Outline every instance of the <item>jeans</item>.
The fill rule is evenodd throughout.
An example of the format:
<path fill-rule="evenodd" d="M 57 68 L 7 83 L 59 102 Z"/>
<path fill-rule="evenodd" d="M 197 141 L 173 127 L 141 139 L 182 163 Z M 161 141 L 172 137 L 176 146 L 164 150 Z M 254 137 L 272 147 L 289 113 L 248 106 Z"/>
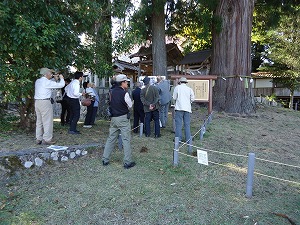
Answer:
<path fill-rule="evenodd" d="M 191 136 L 190 127 L 190 113 L 186 111 L 183 111 L 175 110 L 175 137 L 179 137 L 180 142 L 182 139 L 182 120 L 184 124 L 185 136 L 186 141 L 188 141 L 189 140 Z"/>
<path fill-rule="evenodd" d="M 145 134 L 146 136 L 150 136 L 151 132 L 150 123 L 152 119 L 154 120 L 155 134 L 155 135 L 159 136 L 160 134 L 159 116 L 159 111 L 157 110 L 153 110 L 155 111 L 146 112 L 145 115 Z"/>
<path fill-rule="evenodd" d="M 161 105 L 160 104 L 159 112 L 159 116 L 162 126 L 162 127 L 166 127 L 167 121 L 168 121 L 168 117 L 169 101 L 167 104 Z"/>

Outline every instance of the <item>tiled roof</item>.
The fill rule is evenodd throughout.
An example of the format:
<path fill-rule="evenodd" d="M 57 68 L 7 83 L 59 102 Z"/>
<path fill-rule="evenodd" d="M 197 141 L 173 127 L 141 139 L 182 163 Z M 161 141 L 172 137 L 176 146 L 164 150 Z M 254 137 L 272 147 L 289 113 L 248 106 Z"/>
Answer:
<path fill-rule="evenodd" d="M 184 58 L 178 63 L 182 65 L 200 64 L 211 56 L 212 52 L 212 50 L 208 49 L 210 50 L 205 50 L 194 52 L 187 53 L 184 57 Z"/>
<path fill-rule="evenodd" d="M 125 61 L 119 60 L 115 60 L 113 63 L 113 67 L 117 69 L 118 67 L 121 70 L 129 69 L 130 70 L 138 71 L 139 69 L 139 68 L 131 63 Z"/>
<path fill-rule="evenodd" d="M 176 65 L 182 60 L 183 56 L 177 45 L 174 43 L 168 43 L 167 45 L 166 43 L 167 59 L 168 66 L 171 65 L 175 66 Z M 147 61 L 148 60 L 152 60 L 152 45 L 151 45 L 148 47 L 142 46 L 139 50 L 139 51 L 129 56 L 130 58 L 139 57 L 145 57 Z"/>

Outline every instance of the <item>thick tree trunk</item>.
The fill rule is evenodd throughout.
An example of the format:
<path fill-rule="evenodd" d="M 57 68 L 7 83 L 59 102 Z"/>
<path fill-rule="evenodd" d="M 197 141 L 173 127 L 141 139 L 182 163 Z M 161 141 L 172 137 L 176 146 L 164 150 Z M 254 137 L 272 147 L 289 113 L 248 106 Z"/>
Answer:
<path fill-rule="evenodd" d="M 152 72 L 154 76 L 160 75 L 162 76 L 166 76 L 167 74 L 167 59 L 166 54 L 165 33 L 165 17 L 164 10 L 165 0 L 152 0 L 153 7 L 152 22 L 152 48 L 153 70 Z"/>
<path fill-rule="evenodd" d="M 111 77 L 112 75 L 112 32 L 111 9 L 111 5 L 110 0 L 105 0 L 102 7 L 103 7 L 104 14 L 105 15 L 100 17 L 100 21 L 95 22 L 96 43 L 95 56 L 95 64 L 97 64 L 98 65 L 95 72 L 100 78 L 105 77 Z"/>
<path fill-rule="evenodd" d="M 219 76 L 215 84 L 213 91 L 213 104 L 214 110 L 232 113 L 237 113 L 246 114 L 254 112 L 255 106 L 252 88 L 252 83 L 249 82 L 251 73 L 251 35 L 252 23 L 254 4 L 254 0 L 220 0 L 214 15 L 222 20 L 222 26 L 220 32 L 215 26 L 213 30 L 213 48 L 211 74 Z"/>

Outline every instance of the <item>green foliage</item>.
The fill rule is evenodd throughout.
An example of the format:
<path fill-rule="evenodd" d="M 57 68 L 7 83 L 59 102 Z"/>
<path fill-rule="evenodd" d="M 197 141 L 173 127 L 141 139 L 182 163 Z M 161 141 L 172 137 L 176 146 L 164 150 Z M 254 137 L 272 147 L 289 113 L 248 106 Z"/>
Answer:
<path fill-rule="evenodd" d="M 204 49 L 211 48 L 212 37 L 211 36 L 211 27 L 213 23 L 219 27 L 221 27 L 220 18 L 213 18 L 213 12 L 218 2 L 217 0 L 210 1 L 206 0 L 192 0 L 188 1 L 178 0 L 179 1 L 171 0 L 161 1 L 159 6 L 165 5 L 165 15 L 166 35 L 183 41 L 182 46 L 186 52 Z M 117 39 L 114 46 L 116 52 L 125 52 L 127 51 L 137 44 L 145 43 L 148 41 L 152 41 L 152 28 L 151 19 L 153 10 L 159 10 L 153 7 L 152 1 L 142 0 L 140 6 L 129 19 L 129 23 L 124 23 L 122 28 L 119 31 L 117 35 Z"/>
<path fill-rule="evenodd" d="M 298 3 L 297 0 L 256 0 L 255 7 L 253 17 L 252 36 L 251 34 L 252 46 L 252 71 L 256 72 L 258 67 L 263 63 L 263 61 L 267 59 L 267 55 L 264 52 L 267 47 L 268 47 L 269 43 L 269 32 L 277 29 L 281 22 L 283 17 L 289 14 L 294 11 L 294 7 L 296 7 Z"/>
<path fill-rule="evenodd" d="M 291 7 L 289 13 L 281 16 L 277 27 L 269 31 L 268 36 L 269 47 L 267 50 L 267 56 L 272 63 L 266 65 L 260 69 L 264 71 L 269 71 L 273 73 L 276 77 L 273 82 L 280 84 L 284 87 L 290 89 L 291 95 L 289 106 L 291 109 L 293 105 L 293 96 L 295 90 L 299 89 L 300 85 L 300 64 L 299 60 L 300 44 L 300 31 L 299 27 L 300 19 L 300 7 Z"/>
<path fill-rule="evenodd" d="M 110 19 L 110 1 L 75 0 L 67 1 L 56 0 L 48 1 L 29 0 L 25 2 L 23 1 L 12 0 L 10 1 L 1 1 L 0 6 L 0 91 L 1 95 L 0 104 L 4 105 L 9 102 L 16 102 L 19 106 L 19 113 L 29 117 L 33 112 L 33 105 L 34 83 L 38 76 L 39 68 L 46 67 L 57 69 L 62 73 L 67 74 L 69 66 L 75 66 L 80 70 L 89 69 L 101 75 L 99 76 L 111 74 L 111 35 L 111 22 L 101 18 L 105 17 Z M 107 22 L 109 29 L 103 30 L 95 36 L 95 24 L 101 22 L 101 27 L 107 27 L 102 23 Z M 90 41 L 90 44 L 82 44 L 79 35 L 86 34 Z M 97 41 L 97 36 L 104 36 L 101 41 Z M 100 63 L 95 63 L 95 57 L 98 57 Z M 99 47 L 99 43 L 103 44 Z"/>

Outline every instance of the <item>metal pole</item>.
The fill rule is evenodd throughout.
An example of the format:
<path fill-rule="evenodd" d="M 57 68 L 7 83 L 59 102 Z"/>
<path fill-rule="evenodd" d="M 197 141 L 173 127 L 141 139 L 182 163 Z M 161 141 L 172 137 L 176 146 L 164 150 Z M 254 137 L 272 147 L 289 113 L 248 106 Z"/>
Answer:
<path fill-rule="evenodd" d="M 178 166 L 179 161 L 178 157 L 179 147 L 179 137 L 175 137 L 174 149 L 173 158 L 173 164 L 174 166 Z"/>
<path fill-rule="evenodd" d="M 143 123 L 140 123 L 140 132 L 139 136 L 142 137 L 143 135 Z"/>
<path fill-rule="evenodd" d="M 192 139 L 192 135 L 188 141 L 188 153 L 191 154 L 192 154 L 192 146 L 193 142 Z"/>
<path fill-rule="evenodd" d="M 252 196 L 253 180 L 254 174 L 255 158 L 255 154 L 253 153 L 249 153 L 248 156 L 248 164 L 247 179 L 246 196 L 247 198 L 251 198 Z"/>
<path fill-rule="evenodd" d="M 204 132 L 204 126 L 201 126 L 200 131 L 200 142 L 203 138 Z"/>

